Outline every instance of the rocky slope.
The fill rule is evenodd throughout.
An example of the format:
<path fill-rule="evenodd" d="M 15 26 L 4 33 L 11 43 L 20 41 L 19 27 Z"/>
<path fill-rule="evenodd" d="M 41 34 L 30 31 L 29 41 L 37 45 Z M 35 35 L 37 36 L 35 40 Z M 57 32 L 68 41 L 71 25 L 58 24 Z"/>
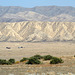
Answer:
<path fill-rule="evenodd" d="M 38 42 L 38 41 L 40 42 L 43 41 L 41 42 L 46 41 L 67 41 L 72 40 L 70 41 L 75 40 L 75 22 L 45 22 L 37 21 L 39 22 L 35 21 L 26 21 L 24 22 L 18 22 L 8 23 L 10 22 L 6 23 L 0 23 L 0 41 L 25 41 L 34 42 Z"/>
<path fill-rule="evenodd" d="M 31 8 L 27 8 L 14 6 L 7 6 L 3 7 L 5 6 L 0 6 L 0 22 L 15 22 L 30 21 L 47 21 L 54 22 L 52 21 L 59 22 L 75 22 L 75 8 L 70 6 L 39 6 Z"/>

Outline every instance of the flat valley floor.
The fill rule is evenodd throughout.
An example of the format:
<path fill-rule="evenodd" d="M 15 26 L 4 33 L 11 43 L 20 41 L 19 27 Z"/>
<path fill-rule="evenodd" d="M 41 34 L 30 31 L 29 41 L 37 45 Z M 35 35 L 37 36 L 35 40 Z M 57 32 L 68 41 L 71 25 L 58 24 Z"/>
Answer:
<path fill-rule="evenodd" d="M 8 59 L 13 58 L 17 61 L 18 61 L 24 57 L 30 57 L 37 54 L 44 55 L 50 55 L 58 57 L 61 57 L 64 61 L 64 63 L 63 64 L 53 65 L 49 65 L 49 63 L 48 63 L 41 65 L 32 65 L 18 64 L 10 65 L 12 66 L 6 65 L 0 65 L 0 75 L 27 75 L 24 73 L 35 72 L 40 74 L 37 75 L 43 75 L 41 74 L 40 73 L 49 72 L 53 74 L 48 74 L 49 75 L 62 75 L 60 74 L 64 75 L 64 74 L 67 75 L 71 74 L 72 73 L 75 75 L 75 56 L 74 58 L 75 52 L 75 43 L 71 42 L 47 42 L 35 43 L 31 43 L 27 42 L 29 43 L 23 42 L 0 42 L 0 59 Z M 9 49 L 5 47 L 10 47 L 10 49 Z M 36 75 L 38 74 L 34 74 L 32 75 Z M 46 75 L 47 75 L 47 74 L 43 74 Z M 58 72 L 59 74 L 57 74 Z"/>
<path fill-rule="evenodd" d="M 49 55 L 47 54 L 54 56 L 74 56 L 75 54 L 75 43 L 69 42 L 47 42 L 43 43 L 45 42 L 39 43 L 32 43 L 18 42 L 17 43 L 13 42 L 0 42 L 0 58 L 7 59 L 13 58 L 17 60 L 19 60 L 24 57 L 28 57 L 32 56 L 36 54 L 45 55 Z M 10 49 L 5 48 L 7 47 L 10 47 Z"/>

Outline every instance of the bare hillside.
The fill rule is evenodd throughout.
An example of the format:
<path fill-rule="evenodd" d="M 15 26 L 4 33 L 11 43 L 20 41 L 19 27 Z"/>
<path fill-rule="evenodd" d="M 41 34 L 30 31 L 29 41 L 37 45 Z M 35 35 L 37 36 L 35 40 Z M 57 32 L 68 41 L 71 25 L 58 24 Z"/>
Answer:
<path fill-rule="evenodd" d="M 26 41 L 33 42 L 37 42 L 40 41 L 38 42 L 45 41 L 70 41 L 75 40 L 75 22 L 43 22 L 37 21 L 39 22 L 35 21 L 24 21 L 26 22 L 21 22 L 7 23 L 0 23 L 0 41 Z"/>

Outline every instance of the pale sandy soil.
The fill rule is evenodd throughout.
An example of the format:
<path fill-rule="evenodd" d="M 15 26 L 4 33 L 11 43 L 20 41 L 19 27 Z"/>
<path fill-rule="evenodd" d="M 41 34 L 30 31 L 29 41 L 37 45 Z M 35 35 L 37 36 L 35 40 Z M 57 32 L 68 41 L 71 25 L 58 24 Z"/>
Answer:
<path fill-rule="evenodd" d="M 18 42 L 16 43 L 12 42 L 14 43 L 8 42 L 0 42 L 0 58 L 6 58 L 4 59 L 15 58 L 17 60 L 19 60 L 23 57 L 28 57 L 32 56 L 36 54 L 45 55 L 49 54 L 53 56 L 74 56 L 75 54 L 75 43 L 69 42 L 64 43 L 66 42 L 50 42 L 42 43 L 44 42 L 40 43 L 32 43 Z M 6 49 L 6 47 L 11 47 L 11 49 Z M 22 47 L 24 48 L 17 48 L 19 47 L 23 46 Z"/>
<path fill-rule="evenodd" d="M 15 58 L 17 62 L 17 60 L 19 60 L 24 57 L 28 57 L 32 56 L 36 54 L 45 55 L 49 54 L 53 56 L 61 57 L 64 61 L 65 62 L 61 64 L 53 65 L 49 64 L 49 61 L 43 61 L 45 62 L 41 65 L 25 65 L 25 63 L 23 64 L 19 63 L 21 64 L 7 65 L 0 65 L 0 75 L 29 75 L 30 72 L 31 73 L 39 73 L 38 75 L 42 75 L 41 73 L 45 73 L 44 75 L 75 75 L 75 56 L 74 58 L 75 52 L 75 43 L 69 42 L 54 42 L 38 43 L 28 43 L 22 42 L 16 43 L 4 42 L 0 42 L 0 58 L 2 59 L 6 59 Z M 6 49 L 6 47 L 11 47 L 11 49 Z M 17 48 L 21 46 L 24 48 Z M 37 75 L 38 74 L 31 74 L 33 75 Z M 45 74 L 48 72 L 49 72 L 49 74 Z M 28 73 L 28 74 L 24 74 L 27 73 Z"/>

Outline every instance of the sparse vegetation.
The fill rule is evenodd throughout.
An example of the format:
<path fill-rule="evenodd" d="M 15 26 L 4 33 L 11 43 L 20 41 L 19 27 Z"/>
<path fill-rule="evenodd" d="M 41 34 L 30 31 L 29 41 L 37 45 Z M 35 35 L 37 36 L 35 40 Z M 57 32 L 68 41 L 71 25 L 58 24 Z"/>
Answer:
<path fill-rule="evenodd" d="M 3 59 L 0 59 L 0 64 L 4 65 L 5 63 L 6 65 L 7 61 Z"/>
<path fill-rule="evenodd" d="M 9 59 L 8 61 L 13 64 L 15 63 L 15 59 Z"/>
<path fill-rule="evenodd" d="M 0 65 L 5 65 L 3 64 L 9 65 L 12 63 L 4 59 L 0 59 Z"/>
<path fill-rule="evenodd" d="M 15 64 L 19 64 L 21 62 L 17 61 L 16 60 Z"/>
<path fill-rule="evenodd" d="M 53 57 L 51 61 L 50 60 L 50 64 L 54 64 L 63 63 L 63 60 L 61 58 Z"/>
<path fill-rule="evenodd" d="M 40 64 L 41 63 L 40 60 L 35 57 L 31 57 L 32 58 L 29 58 L 28 62 L 25 63 L 27 64 Z"/>
<path fill-rule="evenodd" d="M 6 63 L 7 65 L 11 65 L 13 64 L 9 61 L 7 61 Z"/>
<path fill-rule="evenodd" d="M 51 55 L 47 55 L 43 57 L 45 61 L 46 60 L 51 60 L 52 58 L 52 56 Z"/>
<path fill-rule="evenodd" d="M 22 62 L 28 60 L 28 58 L 24 58 L 26 57 L 23 58 L 19 61 Z"/>
<path fill-rule="evenodd" d="M 40 55 L 35 55 L 32 57 L 36 57 L 38 59 L 42 59 L 44 57 Z"/>
<path fill-rule="evenodd" d="M 43 64 L 43 60 L 41 61 L 41 59 L 43 59 L 46 61 L 46 60 L 50 60 L 50 64 L 54 64 L 63 63 L 63 60 L 60 58 L 54 57 L 50 55 L 40 56 L 42 55 L 35 55 L 29 58 L 23 58 L 19 61 L 16 61 L 15 63 L 15 59 L 9 59 L 8 61 L 4 59 L 0 59 L 0 65 L 6 65 L 4 64 L 8 65 L 15 64 L 13 63 L 20 64 L 18 63 L 23 62 L 27 60 L 28 61 L 24 64 L 41 64 L 42 61 Z"/>

